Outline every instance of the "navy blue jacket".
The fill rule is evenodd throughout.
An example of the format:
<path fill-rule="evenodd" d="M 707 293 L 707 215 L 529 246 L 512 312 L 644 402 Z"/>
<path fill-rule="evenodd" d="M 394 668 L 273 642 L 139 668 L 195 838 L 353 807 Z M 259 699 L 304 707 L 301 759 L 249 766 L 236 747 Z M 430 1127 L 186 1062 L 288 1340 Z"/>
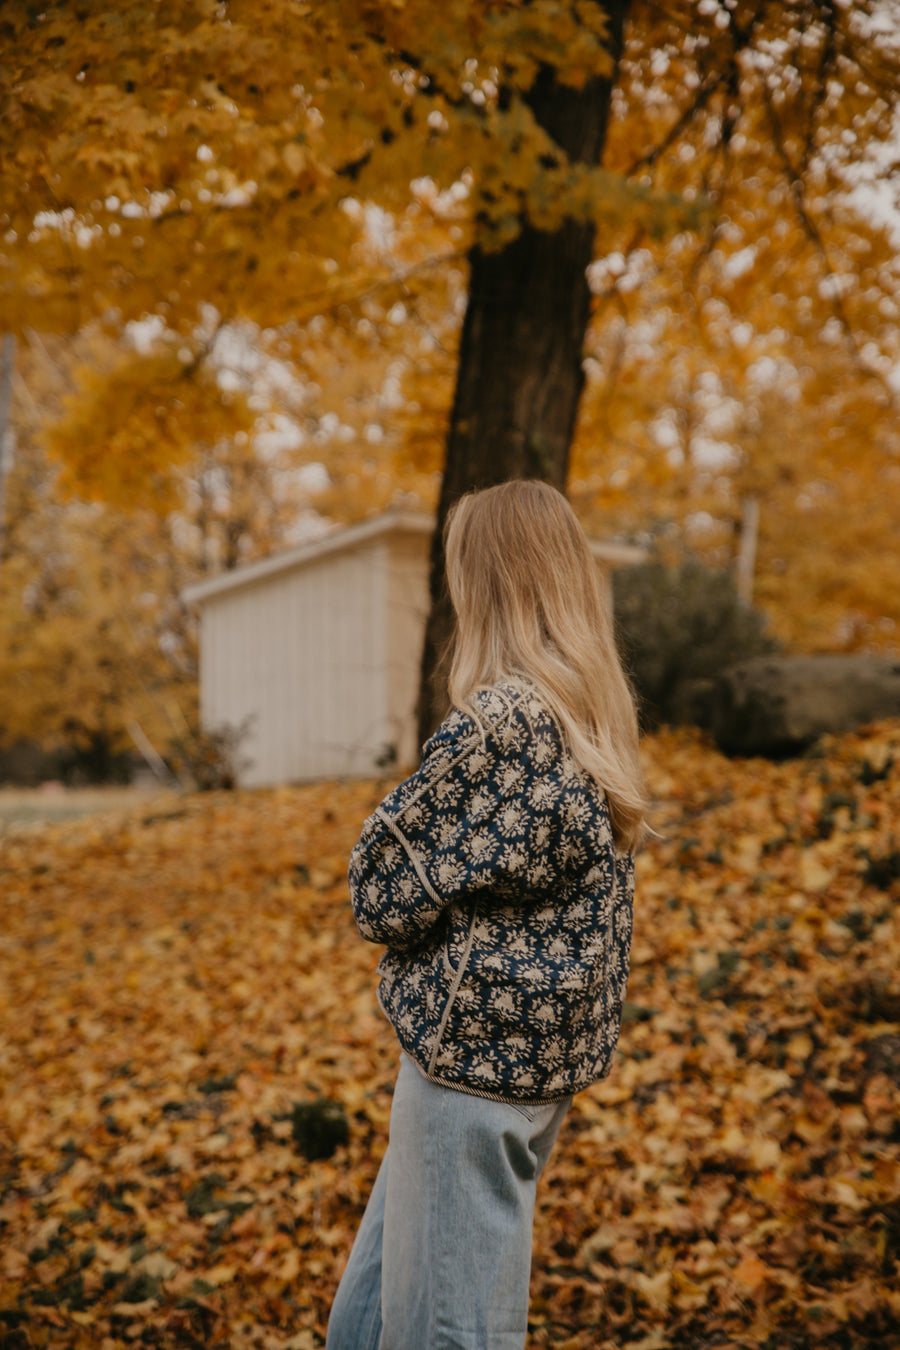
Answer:
<path fill-rule="evenodd" d="M 455 709 L 427 743 L 419 770 L 393 790 L 366 822 L 350 859 L 349 880 L 355 917 L 362 937 L 387 947 L 380 963 L 379 1000 L 405 1051 L 431 1081 L 478 1095 L 526 1103 L 560 1100 L 608 1074 L 619 1035 L 631 937 L 634 872 L 632 855 L 615 851 L 604 793 L 568 754 L 557 724 L 529 684 L 509 683 L 480 691 L 475 698 L 477 718 Z"/>

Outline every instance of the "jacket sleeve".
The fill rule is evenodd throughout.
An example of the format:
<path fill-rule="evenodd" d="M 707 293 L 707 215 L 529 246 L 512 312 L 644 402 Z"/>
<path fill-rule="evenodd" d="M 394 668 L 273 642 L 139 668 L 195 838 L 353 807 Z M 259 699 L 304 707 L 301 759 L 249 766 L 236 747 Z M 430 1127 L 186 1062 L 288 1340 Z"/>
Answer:
<path fill-rule="evenodd" d="M 454 712 L 427 744 L 420 769 L 391 793 L 366 822 L 350 859 L 349 882 L 355 917 L 363 938 L 401 950 L 421 945 L 449 907 L 487 889 L 499 896 L 539 889 L 553 880 L 558 793 L 549 780 L 560 764 L 559 747 L 551 744 L 551 732 L 534 733 L 526 716 L 517 710 L 511 710 L 486 730 L 462 713 Z"/>

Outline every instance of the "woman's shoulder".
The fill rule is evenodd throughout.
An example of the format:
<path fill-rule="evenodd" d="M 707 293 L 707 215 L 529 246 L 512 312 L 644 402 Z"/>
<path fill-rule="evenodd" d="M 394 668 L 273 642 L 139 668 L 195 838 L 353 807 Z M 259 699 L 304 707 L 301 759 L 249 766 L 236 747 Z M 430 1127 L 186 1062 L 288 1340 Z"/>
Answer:
<path fill-rule="evenodd" d="M 479 689 L 470 698 L 473 721 L 487 741 L 492 742 L 501 756 L 526 755 L 536 765 L 546 770 L 552 762 L 567 761 L 566 742 L 558 721 L 538 687 L 524 677 L 511 676 Z"/>
<path fill-rule="evenodd" d="M 507 720 L 517 711 L 521 711 L 528 700 L 530 688 L 525 681 L 515 677 L 508 677 L 491 684 L 476 688 L 469 697 L 468 704 L 475 717 L 484 724 L 497 724 Z"/>
<path fill-rule="evenodd" d="M 463 706 L 453 710 L 445 724 L 448 734 L 457 736 L 461 733 L 477 733 L 482 739 L 496 737 L 502 745 L 513 733 L 516 738 L 531 737 L 538 733 L 558 736 L 559 730 L 556 721 L 536 687 L 523 677 L 511 676 L 477 688 L 470 693 Z"/>
<path fill-rule="evenodd" d="M 515 676 L 475 688 L 461 705 L 452 707 L 442 722 L 424 746 L 423 757 L 432 760 L 454 755 L 471 743 L 486 749 L 492 742 L 499 749 L 512 737 L 517 740 L 532 735 L 539 726 L 546 729 L 554 725 L 552 719 L 531 685 Z"/>

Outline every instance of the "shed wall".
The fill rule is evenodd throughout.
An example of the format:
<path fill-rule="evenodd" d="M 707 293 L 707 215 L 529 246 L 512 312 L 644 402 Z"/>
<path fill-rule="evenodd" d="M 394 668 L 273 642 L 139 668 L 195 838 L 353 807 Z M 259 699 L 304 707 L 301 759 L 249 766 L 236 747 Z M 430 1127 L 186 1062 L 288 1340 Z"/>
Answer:
<path fill-rule="evenodd" d="M 205 727 L 238 726 L 251 719 L 239 755 L 245 762 L 239 781 L 248 786 L 321 777 L 368 774 L 393 734 L 386 715 L 384 609 L 386 560 L 382 540 L 312 565 L 211 597 L 202 610 L 201 700 Z"/>

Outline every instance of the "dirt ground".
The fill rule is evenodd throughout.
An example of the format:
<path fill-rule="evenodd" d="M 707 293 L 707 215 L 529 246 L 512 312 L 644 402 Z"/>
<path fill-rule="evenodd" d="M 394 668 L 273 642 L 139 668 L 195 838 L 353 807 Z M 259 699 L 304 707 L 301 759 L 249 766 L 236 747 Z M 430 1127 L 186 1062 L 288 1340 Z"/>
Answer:
<path fill-rule="evenodd" d="M 177 795 L 153 784 L 122 787 L 67 788 L 60 783 L 46 783 L 36 788 L 0 787 L 0 835 L 57 822 L 75 819 L 87 816 L 142 808 L 160 801 L 171 804 Z"/>

